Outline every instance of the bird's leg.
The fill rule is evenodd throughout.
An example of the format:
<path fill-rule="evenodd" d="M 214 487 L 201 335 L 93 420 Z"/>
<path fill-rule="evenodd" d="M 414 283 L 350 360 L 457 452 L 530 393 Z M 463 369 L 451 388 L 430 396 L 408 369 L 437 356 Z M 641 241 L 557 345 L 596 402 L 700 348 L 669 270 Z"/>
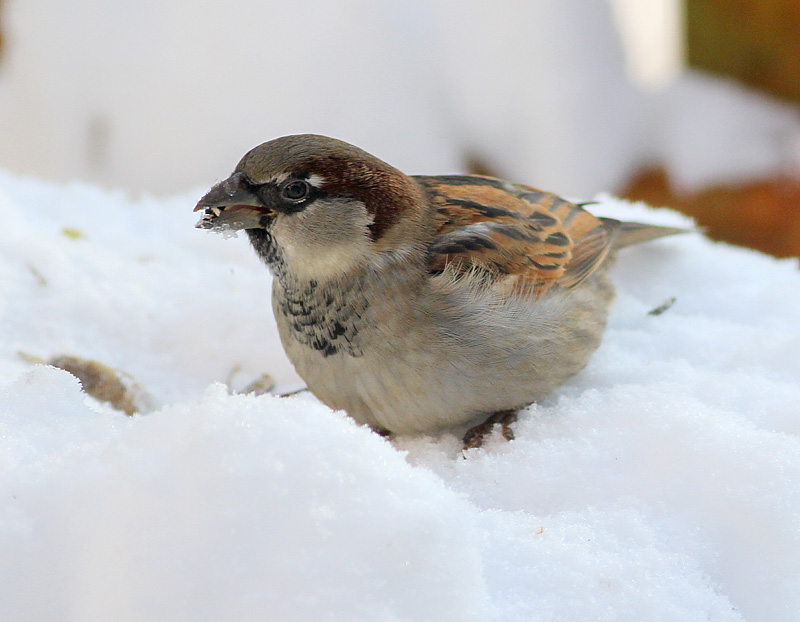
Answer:
<path fill-rule="evenodd" d="M 502 434 L 505 439 L 509 441 L 515 438 L 514 433 L 509 426 L 517 420 L 517 410 L 502 410 L 494 413 L 490 416 L 482 423 L 469 429 L 465 434 L 463 438 L 463 450 L 479 447 L 483 444 L 484 438 L 490 433 L 495 424 L 499 423 L 502 427 Z"/>

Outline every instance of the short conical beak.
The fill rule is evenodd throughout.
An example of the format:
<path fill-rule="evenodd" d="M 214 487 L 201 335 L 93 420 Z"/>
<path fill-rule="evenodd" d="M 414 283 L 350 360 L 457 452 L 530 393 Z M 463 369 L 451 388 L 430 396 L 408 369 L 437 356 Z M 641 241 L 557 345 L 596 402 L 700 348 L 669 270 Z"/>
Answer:
<path fill-rule="evenodd" d="M 215 185 L 198 203 L 194 211 L 204 210 L 204 214 L 195 226 L 204 229 L 220 229 L 237 230 L 259 228 L 264 228 L 274 216 L 275 212 L 264 205 L 260 198 L 254 193 L 252 187 L 245 179 L 243 173 L 236 173 L 227 179 Z"/>

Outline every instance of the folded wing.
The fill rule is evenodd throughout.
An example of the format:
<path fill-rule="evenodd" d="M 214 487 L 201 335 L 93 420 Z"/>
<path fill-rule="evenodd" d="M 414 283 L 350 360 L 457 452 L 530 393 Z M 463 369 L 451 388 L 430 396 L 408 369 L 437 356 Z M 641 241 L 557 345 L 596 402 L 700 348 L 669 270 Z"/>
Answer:
<path fill-rule="evenodd" d="M 597 218 L 578 205 L 531 187 L 515 185 L 493 178 L 480 176 L 416 177 L 426 191 L 436 209 L 438 230 L 430 249 L 429 268 L 432 272 L 453 271 L 457 274 L 477 271 L 499 286 L 520 292 L 527 291 L 540 295 L 553 287 L 574 288 L 599 268 L 613 247 L 617 221 Z"/>

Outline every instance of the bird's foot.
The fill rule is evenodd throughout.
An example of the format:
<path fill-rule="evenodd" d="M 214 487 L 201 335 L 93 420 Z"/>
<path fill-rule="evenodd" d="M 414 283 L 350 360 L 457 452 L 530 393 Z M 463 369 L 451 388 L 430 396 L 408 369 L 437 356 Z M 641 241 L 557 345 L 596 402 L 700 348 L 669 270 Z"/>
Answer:
<path fill-rule="evenodd" d="M 394 434 L 390 431 L 386 429 L 378 427 L 372 427 L 372 429 L 375 433 L 384 438 L 392 438 Z"/>
<path fill-rule="evenodd" d="M 494 413 L 482 423 L 469 429 L 463 437 L 463 450 L 475 448 L 482 446 L 485 437 L 490 434 L 495 424 L 500 423 L 503 437 L 509 442 L 515 438 L 514 433 L 509 426 L 517 420 L 517 410 L 505 410 Z"/>

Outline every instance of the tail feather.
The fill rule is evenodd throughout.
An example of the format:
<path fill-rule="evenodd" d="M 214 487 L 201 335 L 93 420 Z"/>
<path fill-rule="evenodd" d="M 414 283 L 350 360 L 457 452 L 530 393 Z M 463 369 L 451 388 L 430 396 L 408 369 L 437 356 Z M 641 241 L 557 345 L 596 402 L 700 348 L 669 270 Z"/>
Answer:
<path fill-rule="evenodd" d="M 601 219 L 607 230 L 611 235 L 613 240 L 612 245 L 614 249 L 618 249 L 653 240 L 663 237 L 697 231 L 694 229 L 664 226 L 660 226 L 642 223 L 621 221 L 614 219 L 602 217 Z"/>

